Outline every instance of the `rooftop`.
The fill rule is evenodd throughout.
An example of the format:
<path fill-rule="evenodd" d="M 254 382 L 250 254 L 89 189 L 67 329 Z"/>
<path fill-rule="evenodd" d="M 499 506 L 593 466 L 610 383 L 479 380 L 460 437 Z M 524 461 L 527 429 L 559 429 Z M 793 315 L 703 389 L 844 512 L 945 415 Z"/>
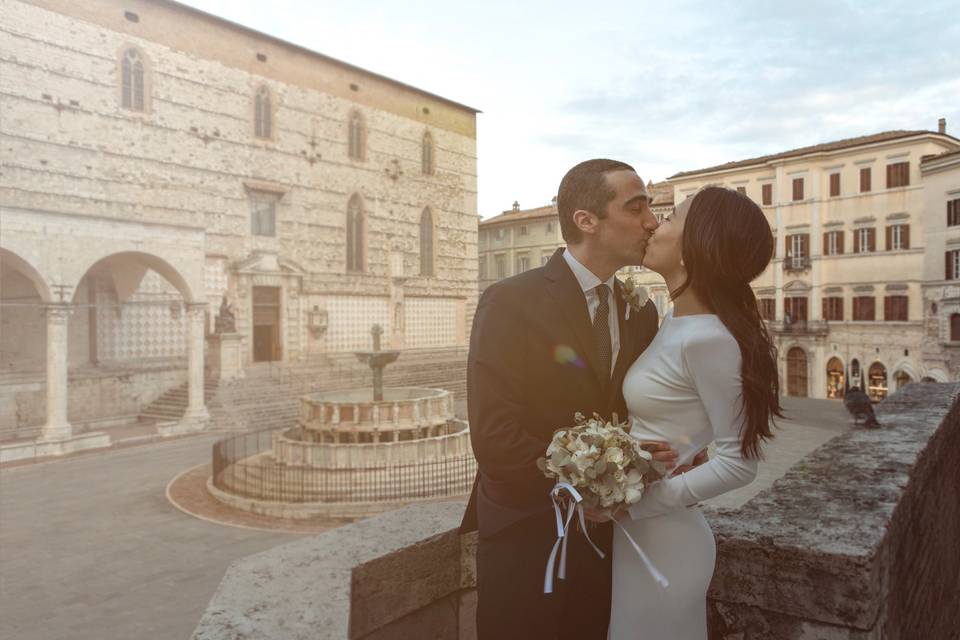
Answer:
<path fill-rule="evenodd" d="M 960 145 L 960 140 L 947 134 L 923 130 L 893 130 L 874 134 L 851 138 L 804 147 L 778 153 L 743 160 L 735 161 L 696 170 L 681 172 L 670 176 L 670 180 L 701 174 L 722 171 L 763 164 L 773 161 L 780 160 L 812 154 L 830 152 L 918 136 L 935 136 Z"/>

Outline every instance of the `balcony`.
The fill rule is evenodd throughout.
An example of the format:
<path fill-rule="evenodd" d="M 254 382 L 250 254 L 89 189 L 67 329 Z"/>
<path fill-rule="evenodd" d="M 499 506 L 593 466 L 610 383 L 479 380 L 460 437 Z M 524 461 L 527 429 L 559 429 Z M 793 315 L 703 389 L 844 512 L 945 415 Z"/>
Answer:
<path fill-rule="evenodd" d="M 773 333 L 779 335 L 794 335 L 820 337 L 828 335 L 829 331 L 829 326 L 827 321 L 819 320 L 810 321 L 806 320 L 794 320 L 790 323 L 782 322 L 767 322 L 768 326 Z"/>
<path fill-rule="evenodd" d="M 810 256 L 787 256 L 783 262 L 783 268 L 786 273 L 809 271 L 811 265 Z"/>

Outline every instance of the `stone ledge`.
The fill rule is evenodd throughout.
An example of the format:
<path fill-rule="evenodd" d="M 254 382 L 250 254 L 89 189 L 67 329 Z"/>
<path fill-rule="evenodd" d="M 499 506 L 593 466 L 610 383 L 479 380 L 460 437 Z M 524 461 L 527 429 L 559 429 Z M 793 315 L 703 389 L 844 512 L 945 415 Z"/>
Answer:
<path fill-rule="evenodd" d="M 464 503 L 457 501 L 412 506 L 335 529 L 315 537 L 302 539 L 237 561 L 230 566 L 193 635 L 191 640 L 278 640 L 319 640 L 363 637 L 383 625 L 421 609 L 460 587 L 458 537 L 454 530 L 463 515 Z"/>
<path fill-rule="evenodd" d="M 889 524 L 921 456 L 940 427 L 958 428 L 956 400 L 960 385 L 911 385 L 876 408 L 882 428 L 875 430 L 855 430 L 833 439 L 804 458 L 767 489 L 736 510 L 711 510 L 707 515 L 718 541 L 718 564 L 709 597 L 800 618 L 865 630 L 874 628 L 885 600 L 885 566 L 876 560 Z"/>
<path fill-rule="evenodd" d="M 111 437 L 105 432 L 89 432 L 75 435 L 62 440 L 43 440 L 39 438 L 28 442 L 18 442 L 0 445 L 0 463 L 4 463 L 53 456 L 61 456 L 84 450 L 111 447 Z"/>

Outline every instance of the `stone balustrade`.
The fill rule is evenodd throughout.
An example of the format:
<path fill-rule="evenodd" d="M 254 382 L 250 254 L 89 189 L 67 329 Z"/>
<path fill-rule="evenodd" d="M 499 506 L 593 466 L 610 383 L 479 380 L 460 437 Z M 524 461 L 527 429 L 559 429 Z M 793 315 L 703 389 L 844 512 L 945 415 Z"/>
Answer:
<path fill-rule="evenodd" d="M 960 545 L 960 502 L 956 499 L 960 480 L 960 409 L 956 400 L 960 385 L 913 384 L 887 399 L 876 411 L 883 426 L 875 430 L 853 429 L 810 453 L 771 486 L 737 509 L 705 509 L 718 541 L 717 567 L 707 602 L 711 640 L 816 640 L 866 640 L 876 638 L 952 638 L 960 627 Z M 294 542 L 235 562 L 228 570 L 194 634 L 192 640 L 322 639 L 380 640 L 422 638 L 470 640 L 475 638 L 475 534 L 461 536 L 457 529 L 464 505 L 460 502 L 415 505 Z"/>
<path fill-rule="evenodd" d="M 448 390 L 410 387 L 384 389 L 384 401 L 372 402 L 370 389 L 364 389 L 312 394 L 302 398 L 299 425 L 303 428 L 303 438 L 319 442 L 373 442 L 406 440 L 438 435 L 438 430 L 447 424 L 455 416 L 454 397 Z"/>

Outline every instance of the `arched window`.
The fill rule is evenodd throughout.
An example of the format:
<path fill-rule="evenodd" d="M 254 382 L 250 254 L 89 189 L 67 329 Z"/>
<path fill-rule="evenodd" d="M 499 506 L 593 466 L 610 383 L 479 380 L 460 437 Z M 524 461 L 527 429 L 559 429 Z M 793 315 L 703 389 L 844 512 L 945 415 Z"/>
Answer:
<path fill-rule="evenodd" d="M 362 198 L 355 194 L 348 203 L 346 223 L 346 268 L 348 272 L 364 272 L 364 237 L 365 223 Z"/>
<path fill-rule="evenodd" d="M 254 111 L 255 129 L 255 136 L 261 138 L 271 138 L 272 134 L 272 121 L 271 98 L 269 88 L 262 84 L 257 90 L 255 97 L 255 107 Z"/>
<path fill-rule="evenodd" d="M 960 314 L 955 313 L 950 316 L 950 341 L 960 341 Z"/>
<path fill-rule="evenodd" d="M 429 132 L 425 132 L 422 142 L 422 173 L 425 175 L 434 175 L 435 168 L 434 161 L 434 144 L 432 136 Z"/>
<path fill-rule="evenodd" d="M 353 110 L 349 115 L 348 138 L 348 154 L 351 159 L 363 161 L 365 159 L 366 141 L 366 130 L 363 118 L 359 111 Z"/>
<path fill-rule="evenodd" d="M 434 235 L 433 218 L 429 208 L 425 208 L 421 214 L 420 225 L 420 275 L 425 276 L 430 276 L 434 275 Z"/>
<path fill-rule="evenodd" d="M 127 48 L 123 54 L 121 64 L 121 102 L 123 108 L 135 111 L 145 111 L 146 98 L 145 93 L 145 65 L 143 57 L 136 48 Z"/>

